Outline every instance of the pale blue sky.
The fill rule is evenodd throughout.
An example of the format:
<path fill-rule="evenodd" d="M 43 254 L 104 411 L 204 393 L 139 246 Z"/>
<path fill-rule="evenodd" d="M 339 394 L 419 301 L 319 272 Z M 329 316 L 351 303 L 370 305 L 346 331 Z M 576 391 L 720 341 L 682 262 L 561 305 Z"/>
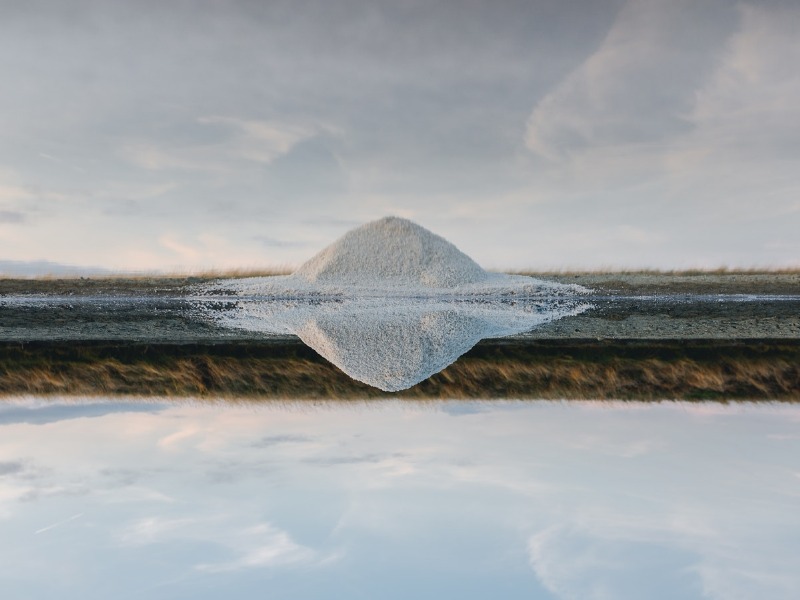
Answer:
<path fill-rule="evenodd" d="M 800 265 L 800 71 L 800 5 L 790 1 L 664 0 L 401 2 L 299 1 L 62 2 L 0 0 L 0 115 L 0 261 L 48 261 L 123 270 L 185 269 L 296 265 L 353 226 L 391 213 L 410 218 L 447 238 L 488 268 L 792 266 Z"/>

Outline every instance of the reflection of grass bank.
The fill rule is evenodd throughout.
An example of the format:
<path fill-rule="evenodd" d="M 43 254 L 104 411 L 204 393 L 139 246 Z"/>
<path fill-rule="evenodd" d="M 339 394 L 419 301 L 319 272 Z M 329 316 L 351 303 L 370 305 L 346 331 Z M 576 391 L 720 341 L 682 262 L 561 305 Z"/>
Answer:
<path fill-rule="evenodd" d="M 55 343 L 7 344 L 0 346 L 0 395 L 36 394 L 178 396 L 226 396 L 260 398 L 363 398 L 387 396 L 425 398 L 514 398 L 727 399 L 800 400 L 800 342 L 794 340 L 753 342 L 685 341 L 485 341 L 442 372 L 404 392 L 391 395 L 354 381 L 301 343 L 157 344 Z"/>

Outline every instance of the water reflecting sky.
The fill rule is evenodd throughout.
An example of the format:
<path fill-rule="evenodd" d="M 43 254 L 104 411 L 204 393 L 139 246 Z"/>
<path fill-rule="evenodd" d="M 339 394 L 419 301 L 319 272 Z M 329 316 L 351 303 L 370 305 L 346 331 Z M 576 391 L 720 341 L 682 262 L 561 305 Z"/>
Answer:
<path fill-rule="evenodd" d="M 787 405 L 524 403 L 339 404 L 335 405 L 169 404 L 46 404 L 32 401 L 0 407 L 0 578 L 6 598 L 241 598 L 257 596 L 273 598 L 797 598 L 800 593 L 800 407 Z"/>

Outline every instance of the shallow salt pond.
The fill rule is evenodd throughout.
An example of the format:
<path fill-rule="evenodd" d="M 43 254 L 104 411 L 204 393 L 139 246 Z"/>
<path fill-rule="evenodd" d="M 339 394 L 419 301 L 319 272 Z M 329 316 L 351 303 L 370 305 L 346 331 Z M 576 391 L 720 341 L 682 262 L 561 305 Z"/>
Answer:
<path fill-rule="evenodd" d="M 532 402 L 328 403 L 92 402 L 23 400 L 0 405 L 0 580 L 6 598 L 388 598 L 796 598 L 800 596 L 800 432 L 800 406 L 759 404 Z"/>

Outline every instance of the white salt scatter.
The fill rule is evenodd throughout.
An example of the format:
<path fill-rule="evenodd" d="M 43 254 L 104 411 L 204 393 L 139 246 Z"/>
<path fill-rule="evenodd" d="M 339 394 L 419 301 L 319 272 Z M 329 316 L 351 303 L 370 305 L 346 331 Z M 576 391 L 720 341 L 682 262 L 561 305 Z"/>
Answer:
<path fill-rule="evenodd" d="M 488 273 L 448 241 L 405 219 L 387 217 L 351 231 L 308 261 L 290 276 L 252 278 L 224 281 L 201 288 L 200 293 L 219 299 L 219 294 L 226 294 L 225 308 L 201 300 L 200 309 L 218 325 L 269 334 L 292 333 L 355 379 L 387 391 L 406 389 L 448 366 L 483 338 L 505 336 L 525 332 L 549 321 L 582 312 L 590 307 L 579 297 L 590 291 L 580 286 L 554 283 L 523 276 Z"/>

